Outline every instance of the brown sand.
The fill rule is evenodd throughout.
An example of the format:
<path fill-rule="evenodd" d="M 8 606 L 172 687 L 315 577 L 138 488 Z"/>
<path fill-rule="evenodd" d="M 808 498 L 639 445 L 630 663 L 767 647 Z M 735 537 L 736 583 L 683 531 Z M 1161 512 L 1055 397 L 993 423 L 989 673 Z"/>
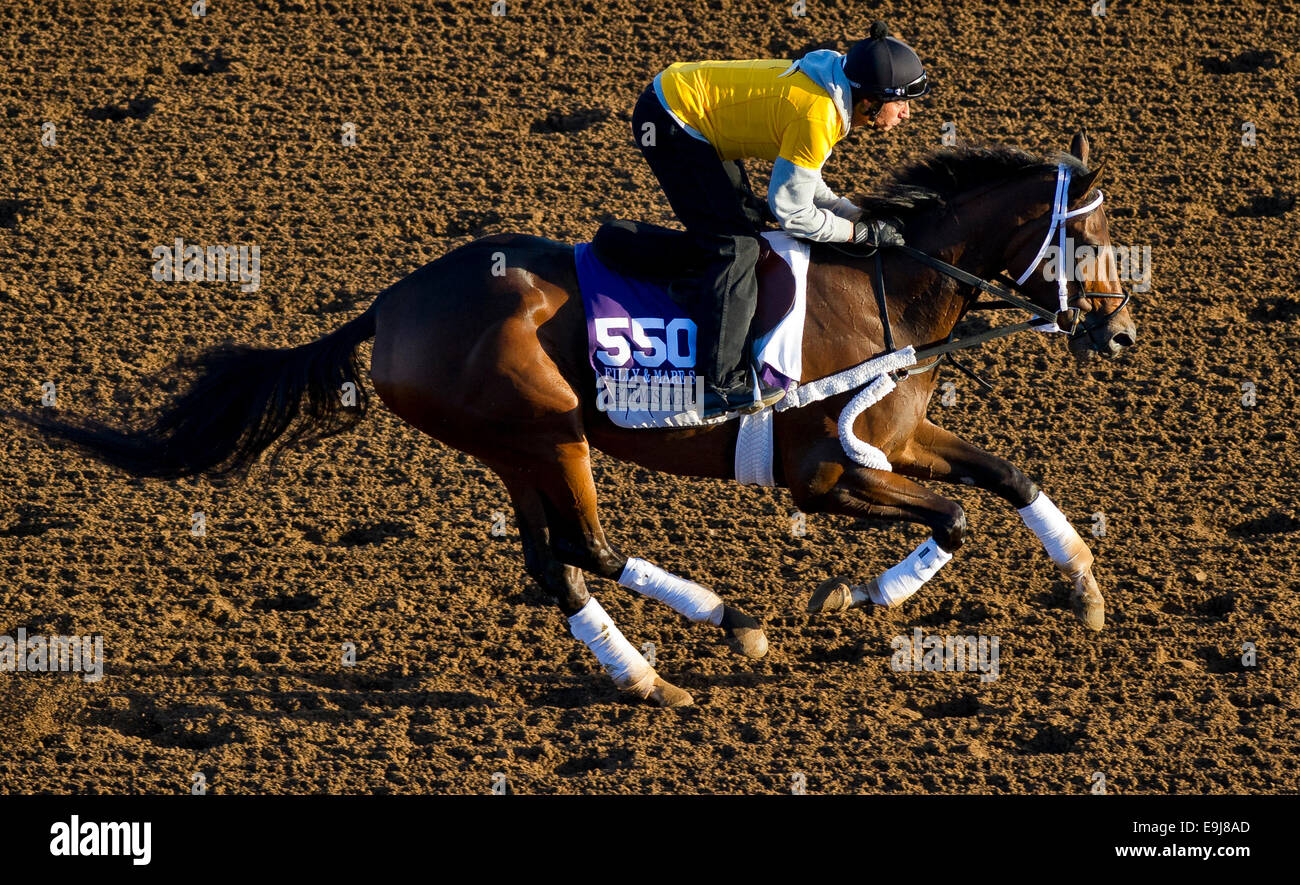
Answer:
<path fill-rule="evenodd" d="M 0 675 L 0 792 L 187 792 L 198 770 L 214 792 L 487 792 L 499 770 L 517 793 L 781 792 L 802 772 L 809 792 L 1086 792 L 1096 771 L 1116 793 L 1296 791 L 1298 785 L 1296 376 L 1300 321 L 1296 281 L 1300 14 L 1295 3 L 1113 3 L 1106 17 L 1047 0 L 974 6 L 922 0 L 889 20 L 926 57 L 939 90 L 891 137 L 851 135 L 825 170 L 839 192 L 863 190 L 882 168 L 937 144 L 945 120 L 965 139 L 1061 150 L 1079 124 L 1092 132 L 1115 241 L 1152 247 L 1155 285 L 1135 306 L 1140 345 L 1124 362 L 1077 370 L 1058 338 L 1020 337 L 986 346 L 973 363 L 999 384 L 993 400 L 956 373 L 957 405 L 931 407 L 936 421 L 1026 468 L 1083 530 L 1102 511 L 1109 532 L 1091 543 L 1110 616 L 1105 633 L 1088 635 L 1066 609 L 1067 588 L 1011 508 L 977 489 L 946 488 L 966 508 L 973 536 L 942 574 L 899 612 L 808 619 L 805 599 L 827 575 L 878 575 L 924 537 L 920 528 L 813 517 L 806 538 L 790 535 L 788 493 L 656 475 L 602 456 L 595 463 L 607 529 L 619 548 L 706 583 L 766 622 L 773 651 L 758 664 L 730 655 L 716 634 L 595 578 L 589 583 L 634 643 L 655 642 L 661 672 L 696 694 L 696 708 L 660 712 L 621 697 L 523 571 L 516 536 L 492 537 L 492 512 L 510 510 L 501 484 L 473 460 L 421 436 L 380 406 L 359 430 L 295 454 L 243 487 L 137 481 L 8 429 L 0 471 L 0 632 L 103 634 L 109 675 L 96 684 L 68 675 Z M 64 410 L 113 416 L 134 404 L 140 380 L 182 354 L 229 338 L 266 345 L 304 344 L 337 326 L 389 282 L 478 234 L 507 229 L 583 241 L 611 214 L 669 223 L 668 208 L 627 138 L 631 103 L 654 72 L 678 59 L 778 56 L 848 43 L 866 29 L 860 4 L 818 2 L 800 19 L 783 3 L 511 3 L 505 19 L 488 15 L 489 2 L 223 2 L 196 20 L 178 3 L 11 3 L 0 6 L 0 328 L 0 408 L 33 408 L 51 379 Z M 198 244 L 259 243 L 263 286 L 152 282 L 150 249 L 179 237 Z M 1001 678 L 892 672 L 889 640 L 918 626 L 927 633 L 999 636 Z M 357 123 L 358 147 L 339 146 L 341 122 Z M 42 122 L 56 122 L 57 146 L 40 147 Z M 341 643 L 357 644 L 357 666 L 340 667 Z M 207 514 L 207 537 L 190 536 L 192 512 Z M 1240 666 L 1246 641 L 1258 644 L 1258 666 Z M 1241 146 L 1244 120 L 1257 126 L 1257 147 Z M 1256 384 L 1257 405 L 1242 406 L 1242 382 Z"/>

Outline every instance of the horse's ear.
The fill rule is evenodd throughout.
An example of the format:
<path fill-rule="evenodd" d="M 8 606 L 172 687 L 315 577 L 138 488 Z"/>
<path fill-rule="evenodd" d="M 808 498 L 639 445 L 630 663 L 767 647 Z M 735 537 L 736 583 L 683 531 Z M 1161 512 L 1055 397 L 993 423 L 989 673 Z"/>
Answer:
<path fill-rule="evenodd" d="M 1070 177 L 1070 202 L 1072 203 L 1082 198 L 1094 185 L 1098 179 L 1104 167 L 1104 160 L 1085 174 Z"/>
<path fill-rule="evenodd" d="M 1088 165 L 1090 144 L 1085 130 L 1081 129 L 1073 137 L 1070 148 L 1070 153 L 1080 160 L 1085 167 Z"/>

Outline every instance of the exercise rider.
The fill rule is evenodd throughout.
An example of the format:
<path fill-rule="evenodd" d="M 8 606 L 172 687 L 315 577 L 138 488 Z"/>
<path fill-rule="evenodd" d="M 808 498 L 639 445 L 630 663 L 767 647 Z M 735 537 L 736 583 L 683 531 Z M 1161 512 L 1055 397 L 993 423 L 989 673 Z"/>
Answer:
<path fill-rule="evenodd" d="M 675 213 L 708 263 L 697 306 L 699 368 L 705 375 L 704 418 L 735 411 L 752 412 L 779 401 L 785 391 L 764 385 L 748 365 L 748 332 L 756 305 L 760 229 L 771 217 L 789 234 L 818 242 L 850 242 L 873 246 L 903 243 L 896 220 L 863 218 L 860 208 L 829 190 L 819 174 L 833 147 L 854 127 L 870 126 L 887 132 L 909 117 L 909 100 L 927 95 L 930 87 L 920 57 L 902 41 L 890 36 L 884 22 L 875 22 L 870 37 L 855 44 L 846 55 L 830 50 L 811 51 L 798 60 L 705 61 L 673 64 L 656 76 L 637 101 L 631 118 L 635 140 Z M 751 191 L 741 160 L 751 157 L 775 161 L 765 206 Z"/>

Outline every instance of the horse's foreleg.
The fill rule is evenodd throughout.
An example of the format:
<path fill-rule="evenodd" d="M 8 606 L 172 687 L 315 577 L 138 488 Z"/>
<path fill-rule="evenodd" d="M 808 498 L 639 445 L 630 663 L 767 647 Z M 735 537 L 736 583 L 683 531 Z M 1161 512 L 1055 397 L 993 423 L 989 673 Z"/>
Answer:
<path fill-rule="evenodd" d="M 985 451 L 926 420 L 917 430 L 910 445 L 896 458 L 893 466 L 899 473 L 949 482 L 971 484 L 995 493 L 1016 507 L 1025 523 L 1041 541 L 1053 561 L 1073 586 L 1071 607 L 1089 629 L 1100 630 L 1104 624 L 1104 600 L 1092 572 L 1093 554 L 1066 517 L 1023 471 L 1007 461 Z"/>
<path fill-rule="evenodd" d="M 820 463 L 808 472 L 806 481 L 794 483 L 791 488 L 797 506 L 806 513 L 827 512 L 862 518 L 898 519 L 921 523 L 930 527 L 933 534 L 905 559 L 865 585 L 851 586 L 842 581 L 828 581 L 817 590 L 808 606 L 810 612 L 846 609 L 872 603 L 883 606 L 896 606 L 915 593 L 947 562 L 964 541 L 966 516 L 959 504 L 935 494 L 911 480 L 888 471 L 861 467 L 839 457 L 832 463 Z"/>

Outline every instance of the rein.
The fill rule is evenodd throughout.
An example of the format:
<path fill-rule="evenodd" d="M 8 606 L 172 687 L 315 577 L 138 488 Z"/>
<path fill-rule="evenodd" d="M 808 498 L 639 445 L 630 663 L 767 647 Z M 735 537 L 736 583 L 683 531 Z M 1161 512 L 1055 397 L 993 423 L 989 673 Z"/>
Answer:
<path fill-rule="evenodd" d="M 1042 244 L 1024 272 L 1015 281 L 1001 273 L 998 278 L 1008 288 L 1004 288 L 908 245 L 887 246 L 947 276 L 995 297 L 996 301 L 970 304 L 966 310 L 993 309 L 1020 309 L 1036 315 L 1038 319 L 1013 324 L 954 340 L 955 329 L 949 333 L 945 342 L 915 350 L 916 362 L 935 357 L 928 365 L 896 370 L 892 375 L 897 379 L 934 370 L 945 358 L 987 390 L 992 391 L 993 387 L 955 359 L 954 352 L 974 347 L 991 340 L 1030 330 L 1047 333 L 1061 332 L 1075 338 L 1082 315 L 1081 309 L 1070 305 L 1072 301 L 1085 296 L 1089 298 L 1121 298 L 1120 304 L 1104 317 L 1103 321 L 1123 309 L 1131 298 L 1131 292 L 1111 293 L 1086 292 L 1074 299 L 1068 298 L 1066 277 L 1058 268 L 1058 312 L 1037 305 L 1020 293 L 1020 289 L 1045 254 L 1054 236 L 1059 234 L 1059 252 L 1063 266 L 1067 219 L 1091 212 L 1102 204 L 1103 194 L 1099 190 L 1095 199 L 1075 210 L 1068 210 L 1070 167 L 1059 164 L 1051 223 Z M 859 258 L 874 255 L 874 287 L 878 310 L 882 321 L 886 356 L 896 351 L 886 302 L 882 259 L 879 246 L 870 253 L 861 253 L 833 246 L 839 251 Z"/>

